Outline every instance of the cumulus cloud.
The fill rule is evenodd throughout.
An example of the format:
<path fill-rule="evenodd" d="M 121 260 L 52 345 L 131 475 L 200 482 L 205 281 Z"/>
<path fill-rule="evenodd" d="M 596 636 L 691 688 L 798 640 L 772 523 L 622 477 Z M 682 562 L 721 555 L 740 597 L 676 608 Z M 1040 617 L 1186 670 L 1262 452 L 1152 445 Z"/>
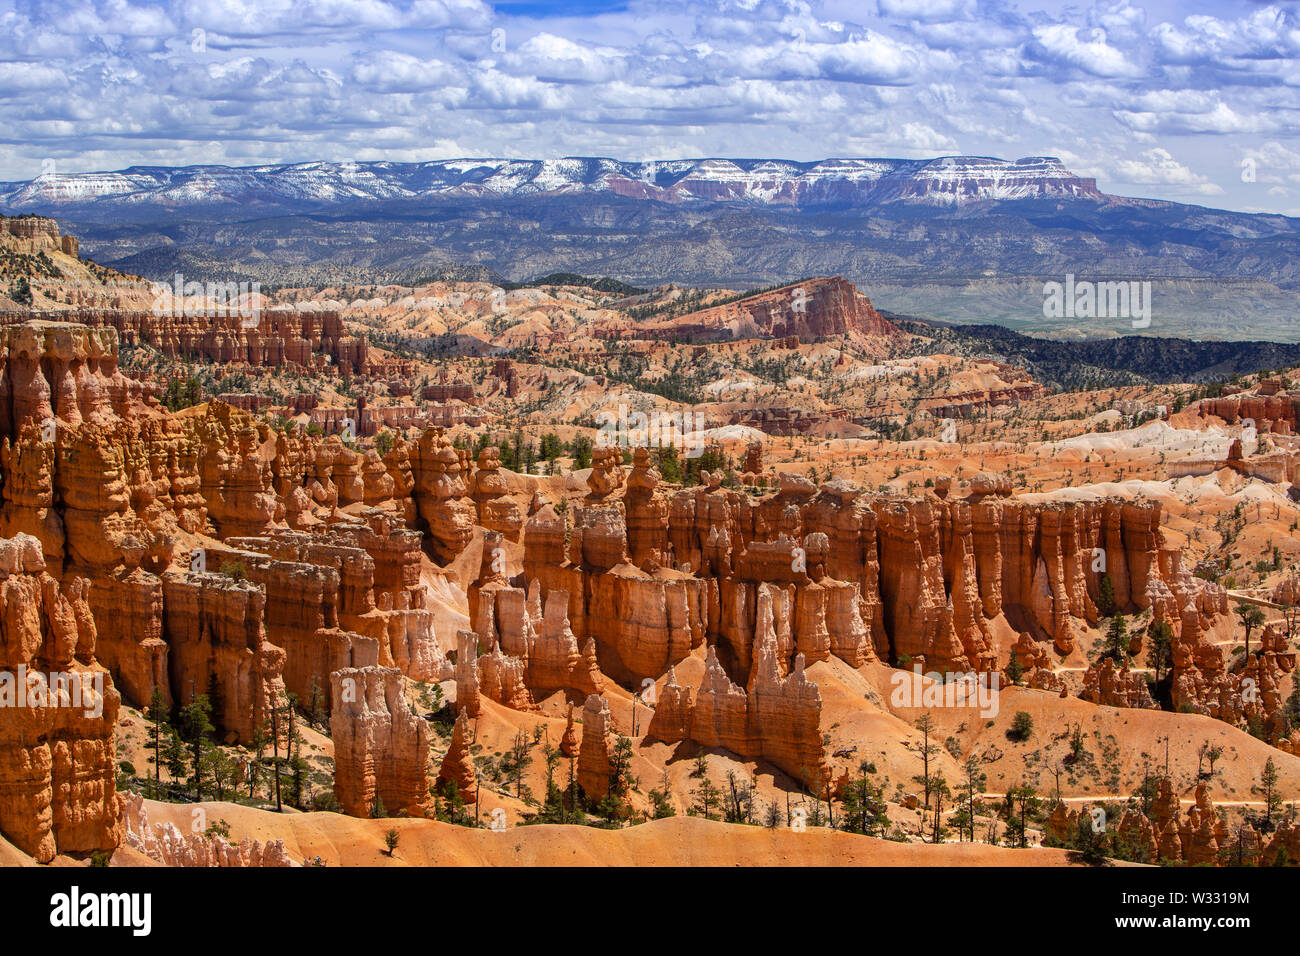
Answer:
<path fill-rule="evenodd" d="M 1028 55 L 1046 64 L 1065 65 L 1087 74 L 1108 78 L 1141 76 L 1144 71 L 1142 65 L 1129 53 L 1109 44 L 1105 28 L 1084 29 L 1064 23 L 1054 23 L 1037 27 L 1033 31 L 1033 40 L 1025 47 Z"/>
<path fill-rule="evenodd" d="M 944 22 L 972 19 L 976 9 L 975 0 L 877 0 L 881 16 L 921 22 Z"/>
<path fill-rule="evenodd" d="M 1087 0 L 1079 6 L 995 0 L 632 0 L 626 8 L 584 18 L 557 1 L 553 15 L 511 16 L 511 5 L 474 0 L 60 0 L 0 2 L 0 178 L 28 178 L 52 157 L 62 169 L 119 168 L 136 163 L 257 162 L 473 155 L 548 156 L 606 153 L 628 158 L 766 155 L 812 160 L 834 154 L 922 156 L 963 151 L 1012 158 L 1066 151 L 1105 187 L 1168 197 L 1209 192 L 1248 154 L 1281 185 L 1300 173 L 1290 157 L 1300 155 L 1300 22 L 1293 7 L 1228 0 L 1212 14 L 1178 15 L 1144 0 Z M 1259 203 L 1266 187 L 1246 195 L 1238 183 L 1232 200 Z"/>
<path fill-rule="evenodd" d="M 1135 159 L 1118 159 L 1114 165 L 1115 175 L 1123 182 L 1146 185 L 1165 185 L 1191 189 L 1203 195 L 1216 195 L 1223 192 L 1223 186 L 1210 182 L 1207 178 L 1196 173 L 1178 161 L 1164 148 L 1155 148 L 1145 152 Z"/>

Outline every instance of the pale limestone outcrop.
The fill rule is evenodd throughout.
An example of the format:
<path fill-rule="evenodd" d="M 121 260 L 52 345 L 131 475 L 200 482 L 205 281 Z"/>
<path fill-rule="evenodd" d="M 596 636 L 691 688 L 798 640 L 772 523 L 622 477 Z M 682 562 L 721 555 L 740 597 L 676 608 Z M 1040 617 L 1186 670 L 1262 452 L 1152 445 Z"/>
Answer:
<path fill-rule="evenodd" d="M 302 865 L 290 857 L 282 839 L 264 842 L 246 837 L 238 843 L 232 843 L 203 827 L 187 833 L 170 822 L 151 822 L 142 796 L 132 793 L 126 793 L 123 817 L 125 828 L 123 843 L 162 865 L 172 867 L 289 867 Z"/>

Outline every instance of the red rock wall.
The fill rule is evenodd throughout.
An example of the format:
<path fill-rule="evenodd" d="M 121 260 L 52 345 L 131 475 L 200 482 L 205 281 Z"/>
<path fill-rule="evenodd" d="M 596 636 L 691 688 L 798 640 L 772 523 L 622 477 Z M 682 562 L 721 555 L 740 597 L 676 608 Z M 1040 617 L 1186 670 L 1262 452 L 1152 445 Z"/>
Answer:
<path fill-rule="evenodd" d="M 84 853 L 115 848 L 122 838 L 121 802 L 115 791 L 116 760 L 114 734 L 120 698 L 109 677 L 95 659 L 96 631 L 85 597 L 88 582 L 76 578 L 62 587 L 46 571 L 40 545 L 33 537 L 0 540 L 0 734 L 0 832 L 19 849 L 46 863 L 58 853 Z M 37 685 L 48 686 L 56 673 L 79 681 L 78 694 L 64 696 L 41 693 Z"/>

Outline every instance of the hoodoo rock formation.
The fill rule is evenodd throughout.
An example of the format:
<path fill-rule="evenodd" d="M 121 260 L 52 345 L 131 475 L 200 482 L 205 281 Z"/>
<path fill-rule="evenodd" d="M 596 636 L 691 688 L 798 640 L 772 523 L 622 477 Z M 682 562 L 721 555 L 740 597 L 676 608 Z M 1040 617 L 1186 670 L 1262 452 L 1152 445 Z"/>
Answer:
<path fill-rule="evenodd" d="M 747 690 L 732 683 L 710 646 L 704 679 L 692 698 L 691 690 L 681 687 L 671 670 L 649 729 L 650 736 L 669 742 L 691 740 L 706 748 L 722 747 L 745 757 L 766 759 L 818 792 L 827 784 L 829 773 L 820 730 L 821 700 L 817 685 L 806 679 L 803 654 L 796 655 L 790 673 L 783 677 L 780 672 L 782 663 L 769 622 L 758 645 L 758 659 Z"/>
<path fill-rule="evenodd" d="M 413 816 L 423 816 L 429 799 L 428 762 L 429 747 L 427 725 L 411 711 L 404 698 L 402 674 L 395 668 L 371 667 L 339 669 L 331 675 L 332 691 L 331 731 L 335 752 L 334 793 L 347 814 L 363 817 L 378 816 L 380 808 L 390 813 L 400 811 Z"/>
<path fill-rule="evenodd" d="M 277 369 L 292 366 L 313 369 L 336 368 L 344 375 L 365 375 L 369 369 L 368 346 L 365 336 L 348 333 L 338 311 L 323 309 L 262 308 L 259 295 L 224 301 L 214 310 L 205 290 L 188 300 L 172 299 L 165 291 L 154 309 L 70 309 L 37 313 L 41 319 L 87 325 L 99 333 L 111 328 L 124 346 L 149 345 L 167 358 L 182 361 L 201 361 Z"/>
<path fill-rule="evenodd" d="M 838 480 L 822 486 L 782 473 L 777 495 L 758 499 L 716 484 L 668 492 L 661 490 L 647 464 L 638 460 L 626 480 L 627 494 L 620 500 L 611 496 L 623 484 L 592 472 L 593 503 L 578 509 L 565 547 L 565 523 L 549 505 L 531 516 L 524 531 L 525 573 L 540 583 L 544 595 L 554 590 L 567 592 L 569 622 L 578 641 L 594 636 L 602 671 L 623 683 L 658 676 L 703 643 L 718 644 L 743 683 L 749 680 L 760 586 L 779 585 L 791 610 L 777 615 L 808 662 L 838 656 L 854 667 L 874 658 L 922 660 L 939 668 L 993 670 L 997 651 L 990 622 L 1001 617 L 1036 641 L 1053 643 L 1063 654 L 1075 647 L 1075 628 L 1099 621 L 1095 602 L 1104 566 L 1121 610 L 1130 612 L 1151 606 L 1147 586 L 1159 572 L 1159 505 L 1106 500 L 1034 503 L 1006 496 L 994 482 L 973 482 L 969 498 L 904 498 L 873 495 Z"/>
<path fill-rule="evenodd" d="M 465 803 L 472 804 L 477 796 L 478 788 L 477 776 L 470 750 L 473 734 L 469 715 L 462 710 L 455 722 L 450 745 L 441 763 L 437 778 L 439 786 L 454 782 L 457 788 L 456 792 Z"/>
<path fill-rule="evenodd" d="M 841 767 L 825 746 L 835 674 L 876 663 L 996 672 L 1014 655 L 1034 687 L 1058 690 L 1049 649 L 1068 656 L 1098 621 L 1102 593 L 1123 614 L 1150 610 L 1173 631 L 1174 705 L 1282 736 L 1281 682 L 1295 664 L 1280 633 L 1267 629 L 1247 662 L 1227 662 L 1210 634 L 1228 611 L 1226 591 L 1189 573 L 1163 539 L 1156 501 L 1013 494 L 1005 475 L 979 474 L 960 495 L 951 480 L 919 495 L 884 495 L 848 483 L 766 472 L 762 494 L 728 486 L 722 470 L 702 472 L 696 487 L 666 483 L 648 450 L 595 447 L 585 489 L 568 476 L 514 476 L 498 456 L 430 427 L 417 439 L 395 438 L 383 456 L 215 401 L 170 414 L 117 368 L 117 330 L 36 321 L 0 327 L 0 546 L 1 677 L 61 670 L 96 682 L 102 715 L 32 703 L 0 718 L 0 833 L 39 860 L 115 847 L 124 836 L 156 859 L 222 865 L 270 865 L 284 856 L 275 846 L 227 846 L 158 831 L 134 804 L 126 831 L 114 784 L 114 726 L 120 696 L 142 708 L 157 690 L 171 707 L 214 693 L 218 740 L 247 744 L 293 696 L 329 712 L 337 798 L 347 814 L 424 813 L 429 803 L 429 725 L 407 705 L 409 684 L 454 681 L 457 719 L 436 779 L 470 802 L 481 786 L 470 749 L 477 717 L 512 709 L 542 722 L 569 713 L 559 752 L 575 760 L 578 785 L 593 802 L 607 795 L 617 756 L 614 720 L 629 696 L 656 684 L 649 739 L 724 750 L 823 793 Z M 888 335 L 895 331 L 847 281 L 819 278 L 674 320 L 675 334 L 712 337 Z M 119 329 L 172 348 L 252 362 L 362 361 L 341 327 L 294 312 L 236 338 L 192 338 L 183 324 Z M 1190 861 L 1205 859 L 1215 837 L 1203 811 L 1193 823 L 1128 821 L 1135 838 Z M 1106 661 L 1086 673 L 1083 700 L 1116 706 L 1153 707 L 1143 679 Z M 760 472 L 763 455 L 751 447 L 746 469 Z"/>
<path fill-rule="evenodd" d="M 601 800 L 609 791 L 612 768 L 610 735 L 611 719 L 608 703 L 605 698 L 593 694 L 587 698 L 583 711 L 583 726 L 577 764 L 577 782 L 587 796 L 594 800 Z"/>
<path fill-rule="evenodd" d="M 86 597 L 87 581 L 74 577 L 61 586 L 47 571 L 39 541 L 27 535 L 0 540 L 0 734 L 0 831 L 10 842 L 39 861 L 48 863 L 56 854 L 111 850 L 122 839 L 121 800 L 115 791 L 114 729 L 120 698 L 105 670 L 95 661 L 96 631 Z"/>

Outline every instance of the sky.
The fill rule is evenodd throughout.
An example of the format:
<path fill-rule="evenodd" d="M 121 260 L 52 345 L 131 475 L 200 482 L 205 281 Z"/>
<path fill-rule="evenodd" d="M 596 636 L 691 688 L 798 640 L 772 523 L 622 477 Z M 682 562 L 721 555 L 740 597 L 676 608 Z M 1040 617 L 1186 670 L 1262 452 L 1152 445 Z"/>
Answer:
<path fill-rule="evenodd" d="M 652 0 L 489 3 L 471 0 L 0 0 L 0 179 L 156 165 L 388 160 L 405 162 L 464 157 L 551 158 L 576 155 L 638 160 L 714 157 L 817 159 L 832 157 L 1056 156 L 1106 191 L 1235 209 L 1300 214 L 1300 6 L 1292 2 L 1020 2 L 1016 0 Z"/>

